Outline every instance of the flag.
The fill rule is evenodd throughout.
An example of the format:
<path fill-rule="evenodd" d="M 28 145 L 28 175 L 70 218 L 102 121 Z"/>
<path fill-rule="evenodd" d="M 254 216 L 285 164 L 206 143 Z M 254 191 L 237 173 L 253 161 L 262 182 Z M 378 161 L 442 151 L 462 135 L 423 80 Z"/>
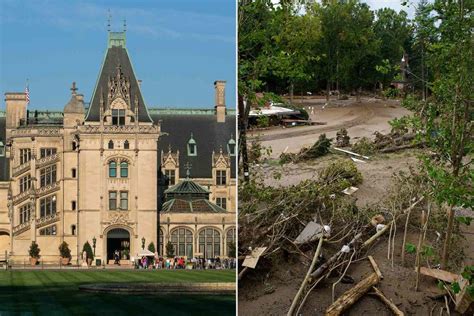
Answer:
<path fill-rule="evenodd" d="M 29 85 L 28 83 L 25 89 L 26 96 L 27 106 L 30 102 L 29 87 Z"/>

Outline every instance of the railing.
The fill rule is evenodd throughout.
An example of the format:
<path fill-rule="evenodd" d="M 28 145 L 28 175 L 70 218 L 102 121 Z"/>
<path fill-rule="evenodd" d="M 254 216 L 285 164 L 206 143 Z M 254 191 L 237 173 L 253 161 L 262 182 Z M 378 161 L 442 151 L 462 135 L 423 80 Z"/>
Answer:
<path fill-rule="evenodd" d="M 28 161 L 22 164 L 15 167 L 13 167 L 12 172 L 14 177 L 21 174 L 30 169 L 31 165 L 31 160 Z"/>
<path fill-rule="evenodd" d="M 134 125 L 125 125 L 121 126 L 113 125 L 102 126 L 92 125 L 84 125 L 79 127 L 79 133 L 87 133 L 94 134 L 102 132 L 105 133 L 135 133 L 137 132 L 141 134 L 154 134 L 159 133 L 161 129 L 159 125 L 153 125 L 139 126 L 138 128 Z"/>
<path fill-rule="evenodd" d="M 20 234 L 30 229 L 30 222 L 28 221 L 13 227 L 13 234 L 16 235 Z"/>
<path fill-rule="evenodd" d="M 41 167 L 45 165 L 59 161 L 59 154 L 55 153 L 57 154 L 55 154 L 41 158 L 36 161 L 37 167 Z"/>
<path fill-rule="evenodd" d="M 43 187 L 36 189 L 36 194 L 38 197 L 44 195 L 51 193 L 60 189 L 60 181 L 59 181 L 52 183 Z"/>
<path fill-rule="evenodd" d="M 33 136 L 60 136 L 61 134 L 61 128 L 59 127 L 24 127 L 26 128 L 21 128 L 15 129 L 11 131 L 12 137 Z"/>
<path fill-rule="evenodd" d="M 39 228 L 55 222 L 59 220 L 59 212 L 58 212 L 36 219 L 36 227 Z"/>
<path fill-rule="evenodd" d="M 31 190 L 25 190 L 25 191 L 20 193 L 13 197 L 13 203 L 16 204 L 20 203 L 28 198 L 31 192 L 29 191 Z"/>

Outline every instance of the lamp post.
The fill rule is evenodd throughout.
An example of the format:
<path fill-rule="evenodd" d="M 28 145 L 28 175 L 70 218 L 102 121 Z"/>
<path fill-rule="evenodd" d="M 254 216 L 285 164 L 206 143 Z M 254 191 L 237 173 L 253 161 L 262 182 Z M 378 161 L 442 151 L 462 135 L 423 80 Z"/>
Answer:
<path fill-rule="evenodd" d="M 145 245 L 145 239 L 143 236 L 141 242 L 142 240 L 142 249 L 144 249 Z"/>
<path fill-rule="evenodd" d="M 96 242 L 96 238 L 94 235 L 92 242 L 93 240 L 93 248 L 94 258 L 95 256 Z"/>

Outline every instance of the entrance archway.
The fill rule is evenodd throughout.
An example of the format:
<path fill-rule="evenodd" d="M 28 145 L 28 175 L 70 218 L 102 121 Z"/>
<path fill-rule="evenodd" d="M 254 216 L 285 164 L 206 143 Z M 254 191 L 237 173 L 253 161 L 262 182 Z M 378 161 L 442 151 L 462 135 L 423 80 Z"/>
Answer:
<path fill-rule="evenodd" d="M 111 230 L 107 234 L 107 260 L 113 260 L 114 253 L 117 249 L 120 253 L 120 257 L 121 257 L 128 252 L 128 257 L 130 254 L 130 233 L 126 229 L 120 228 L 116 228 Z"/>

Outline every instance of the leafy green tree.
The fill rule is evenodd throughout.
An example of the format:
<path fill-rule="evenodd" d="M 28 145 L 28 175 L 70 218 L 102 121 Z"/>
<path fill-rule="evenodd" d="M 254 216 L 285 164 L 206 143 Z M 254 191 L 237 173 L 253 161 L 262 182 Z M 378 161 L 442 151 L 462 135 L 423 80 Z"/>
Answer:
<path fill-rule="evenodd" d="M 87 240 L 83 247 L 82 252 L 86 251 L 87 259 L 89 259 L 93 260 L 94 258 L 94 256 L 92 248 L 89 242 Z"/>
<path fill-rule="evenodd" d="M 168 243 L 167 243 L 165 248 L 166 252 L 166 256 L 169 258 L 173 257 L 175 254 L 175 250 L 173 245 L 169 240 Z"/>
<path fill-rule="evenodd" d="M 150 242 L 147 248 L 149 251 L 155 253 L 156 249 L 155 250 L 155 246 L 153 242 Z"/>
<path fill-rule="evenodd" d="M 32 241 L 32 242 L 29 249 L 29 255 L 32 259 L 33 258 L 39 259 L 40 257 L 40 249 L 35 241 Z"/>

